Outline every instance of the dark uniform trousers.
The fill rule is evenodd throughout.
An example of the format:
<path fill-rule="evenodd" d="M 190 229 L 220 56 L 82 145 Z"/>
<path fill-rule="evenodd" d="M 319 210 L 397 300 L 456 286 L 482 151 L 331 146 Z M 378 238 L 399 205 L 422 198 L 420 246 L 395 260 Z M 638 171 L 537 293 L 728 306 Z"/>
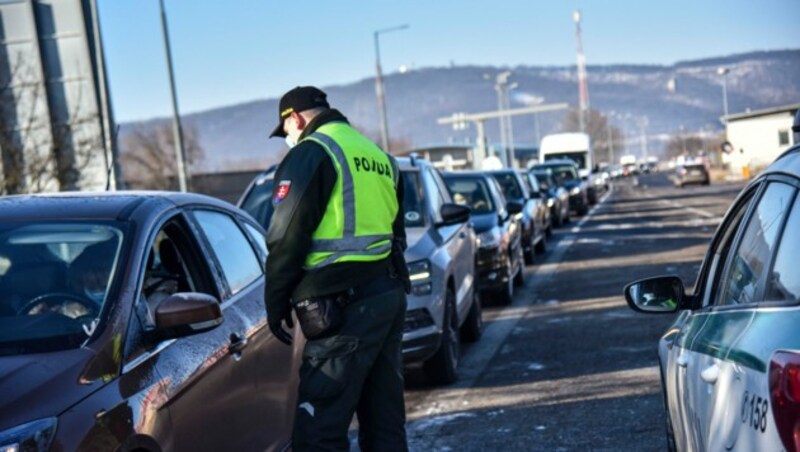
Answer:
<path fill-rule="evenodd" d="M 359 423 L 359 445 L 362 451 L 406 451 L 405 412 L 403 389 L 402 358 L 402 338 L 406 308 L 406 295 L 399 280 L 386 279 L 386 290 L 354 300 L 343 309 L 343 323 L 334 336 L 308 341 L 304 349 L 293 435 L 293 451 L 342 450 L 349 450 L 348 430 L 355 412 Z"/>

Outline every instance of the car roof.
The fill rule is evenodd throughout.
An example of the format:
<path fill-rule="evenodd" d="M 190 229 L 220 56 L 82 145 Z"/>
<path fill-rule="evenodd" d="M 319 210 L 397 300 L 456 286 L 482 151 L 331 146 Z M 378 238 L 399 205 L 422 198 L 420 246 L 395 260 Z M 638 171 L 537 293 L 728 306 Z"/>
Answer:
<path fill-rule="evenodd" d="M 413 159 L 414 163 L 412 164 L 412 157 L 397 157 L 396 160 L 398 164 L 399 169 L 403 171 L 418 171 L 421 166 L 426 165 L 430 165 L 430 162 L 420 157 L 414 157 Z"/>
<path fill-rule="evenodd" d="M 796 145 L 781 154 L 762 174 L 785 174 L 796 178 L 800 178 L 800 145 Z"/>
<path fill-rule="evenodd" d="M 543 167 L 558 166 L 562 166 L 566 164 L 571 165 L 577 167 L 574 161 L 567 159 L 553 159 L 542 163 L 536 163 L 532 168 Z"/>
<path fill-rule="evenodd" d="M 141 205 L 146 203 L 177 206 L 179 207 L 196 204 L 208 205 L 230 210 L 233 206 L 221 200 L 204 195 L 192 193 L 146 191 L 119 191 L 117 192 L 65 192 L 8 196 L 0 198 L 0 220 L 16 220 L 24 218 L 36 220 L 55 219 L 106 219 L 126 220 Z"/>
<path fill-rule="evenodd" d="M 467 171 L 458 171 L 442 172 L 442 177 L 461 177 L 478 178 L 482 178 L 484 179 L 490 176 L 486 172 L 473 170 L 469 170 Z"/>

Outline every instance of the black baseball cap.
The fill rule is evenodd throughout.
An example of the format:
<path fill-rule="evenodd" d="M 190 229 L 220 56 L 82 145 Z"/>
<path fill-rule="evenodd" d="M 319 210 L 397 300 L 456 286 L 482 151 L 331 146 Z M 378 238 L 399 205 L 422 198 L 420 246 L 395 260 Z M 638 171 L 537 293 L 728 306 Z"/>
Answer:
<path fill-rule="evenodd" d="M 277 126 L 269 137 L 287 137 L 283 129 L 283 121 L 293 112 L 299 113 L 303 111 L 319 107 L 330 108 L 330 106 L 326 99 L 327 95 L 321 90 L 312 86 L 298 86 L 284 94 L 279 101 L 279 121 Z"/>

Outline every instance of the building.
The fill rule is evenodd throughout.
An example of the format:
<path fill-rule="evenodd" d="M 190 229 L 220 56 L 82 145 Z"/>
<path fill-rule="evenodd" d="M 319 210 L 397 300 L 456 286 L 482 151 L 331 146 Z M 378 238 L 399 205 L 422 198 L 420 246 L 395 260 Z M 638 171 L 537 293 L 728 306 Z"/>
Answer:
<path fill-rule="evenodd" d="M 730 145 L 730 150 L 723 155 L 723 162 L 727 164 L 732 173 L 749 177 L 774 161 L 784 150 L 793 145 L 792 125 L 800 103 L 790 105 L 729 115 L 722 118 L 725 124 L 727 141 Z"/>

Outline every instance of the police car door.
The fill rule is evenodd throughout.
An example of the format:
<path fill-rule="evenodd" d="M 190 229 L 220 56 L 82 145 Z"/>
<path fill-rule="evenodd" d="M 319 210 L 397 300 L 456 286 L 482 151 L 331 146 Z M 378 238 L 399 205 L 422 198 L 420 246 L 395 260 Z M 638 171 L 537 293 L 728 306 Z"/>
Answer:
<path fill-rule="evenodd" d="M 732 246 L 721 264 L 721 275 L 709 299 L 711 303 L 701 315 L 697 333 L 691 338 L 686 373 L 688 427 L 697 450 L 735 450 L 742 427 L 743 398 L 746 399 L 760 430 L 767 394 L 749 393 L 746 384 L 748 372 L 757 371 L 762 367 L 753 356 L 740 348 L 741 341 L 754 320 L 757 305 L 765 286 L 768 268 L 794 189 L 786 184 L 770 183 L 762 189 L 757 202 L 739 225 Z"/>

